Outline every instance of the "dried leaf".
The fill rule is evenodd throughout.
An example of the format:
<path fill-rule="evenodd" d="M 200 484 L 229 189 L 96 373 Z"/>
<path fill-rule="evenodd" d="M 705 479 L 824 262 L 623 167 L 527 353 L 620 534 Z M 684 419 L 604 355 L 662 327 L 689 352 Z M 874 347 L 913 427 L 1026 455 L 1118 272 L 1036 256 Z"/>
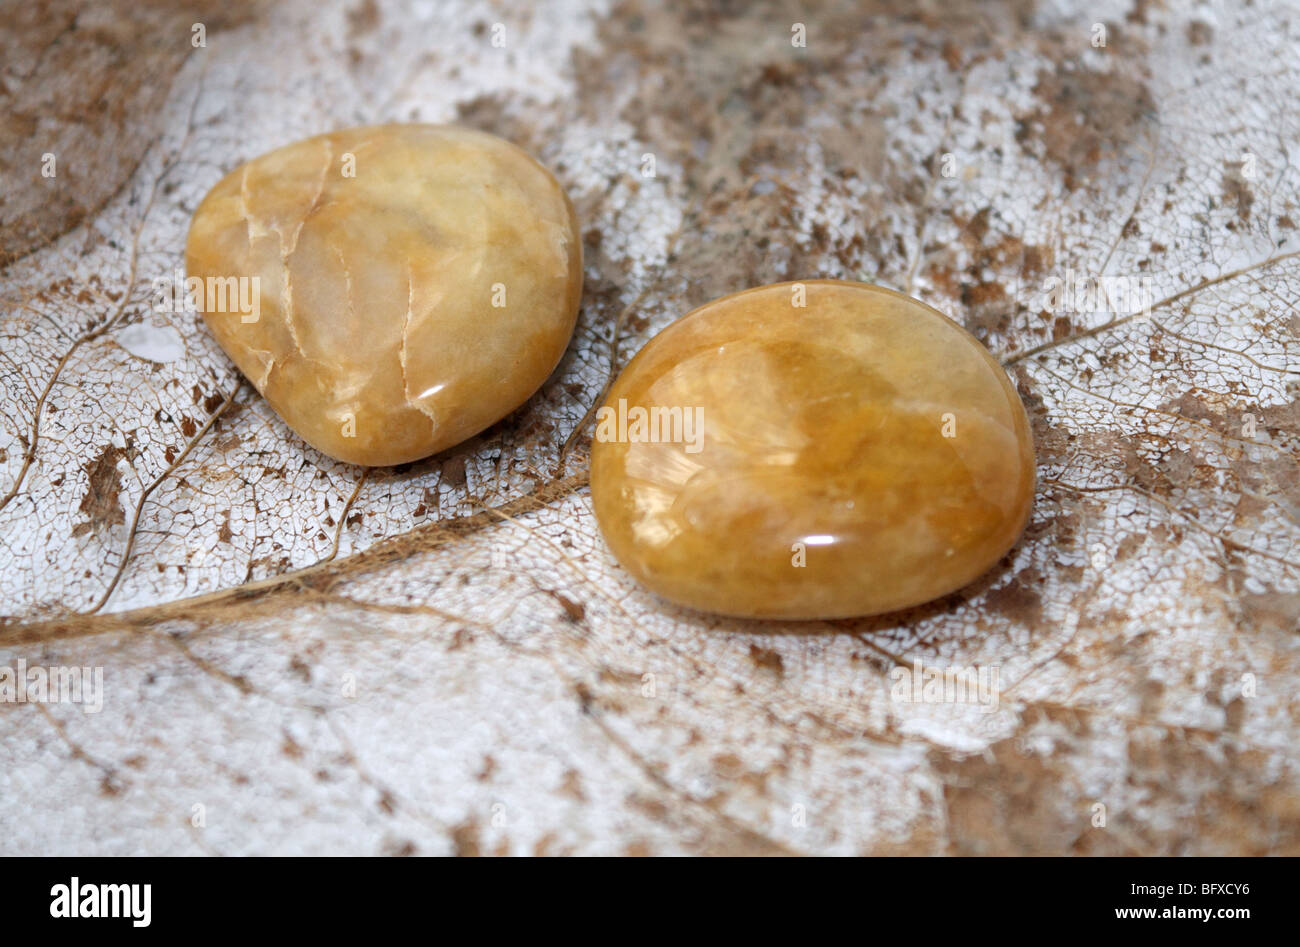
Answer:
<path fill-rule="evenodd" d="M 1074 14 L 1028 4 L 816 4 L 802 11 L 806 47 L 782 10 L 765 4 L 517 9 L 478 3 L 379 5 L 270 4 L 192 50 L 189 24 L 172 24 L 177 51 L 113 64 L 127 126 L 153 129 L 137 166 L 118 134 L 73 135 L 81 107 L 45 106 L 34 127 L 62 150 L 61 167 L 110 169 L 93 188 L 87 175 L 37 180 L 55 196 L 7 204 L 0 314 L 0 644 L 8 661 L 105 667 L 104 713 L 63 705 L 6 705 L 0 820 L 36 829 L 4 834 L 21 851 L 450 852 L 1300 853 L 1296 741 L 1300 575 L 1300 249 L 1296 235 L 1300 26 L 1282 2 Z M 1029 533 L 1003 564 L 968 590 L 907 614 L 827 624 L 750 624 L 684 612 L 652 599 L 615 565 L 596 534 L 586 491 L 587 415 L 614 368 L 663 325 L 708 299 L 752 284 L 815 276 L 870 280 L 908 291 L 954 315 L 1005 361 L 1035 420 L 1041 481 Z M 391 119 L 464 122 L 508 137 L 541 157 L 569 189 L 585 226 L 587 285 L 577 338 L 555 376 L 525 408 L 467 444 L 420 464 L 363 473 L 306 449 L 240 379 L 195 317 L 151 308 L 152 286 L 180 266 L 188 217 L 207 188 L 241 160 L 332 126 Z M 894 685 L 914 663 L 997 672 L 996 703 L 909 702 Z M 1049 296 L 1103 277 L 1150 309 Z M 31 128 L 4 126 L 6 174 L 32 172 Z M 51 30 L 31 22 L 16 33 L 30 75 Z M 184 59 L 164 98 L 142 70 Z"/>

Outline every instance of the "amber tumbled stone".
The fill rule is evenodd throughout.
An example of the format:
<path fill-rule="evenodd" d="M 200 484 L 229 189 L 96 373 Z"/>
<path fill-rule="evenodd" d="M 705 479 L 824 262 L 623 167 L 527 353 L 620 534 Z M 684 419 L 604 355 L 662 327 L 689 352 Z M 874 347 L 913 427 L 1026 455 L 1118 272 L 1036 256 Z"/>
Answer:
<path fill-rule="evenodd" d="M 197 305 L 221 346 L 291 428 L 314 447 L 340 460 L 367 465 L 390 465 L 419 459 L 462 441 L 492 424 L 525 402 L 555 368 L 575 326 L 582 283 L 581 245 L 573 207 L 554 177 L 526 153 L 500 138 L 455 126 L 396 124 L 351 128 L 291 143 L 232 170 L 208 193 L 193 217 L 186 250 L 187 286 L 206 286 Z M 236 305 L 235 279 L 256 290 L 257 306 Z M 227 281 L 225 300 L 211 292 L 216 281 Z"/>
<path fill-rule="evenodd" d="M 649 588 L 671 602 L 725 615 L 756 618 L 827 619 L 882 613 L 923 603 L 963 587 L 994 566 L 1016 541 L 1028 520 L 1035 480 L 1033 445 L 1025 409 L 1004 371 L 979 342 L 940 312 L 897 292 L 859 283 L 819 280 L 759 287 L 712 301 L 676 321 L 648 342 L 617 378 L 599 412 L 591 462 L 591 494 L 598 525 L 618 561 Z"/>

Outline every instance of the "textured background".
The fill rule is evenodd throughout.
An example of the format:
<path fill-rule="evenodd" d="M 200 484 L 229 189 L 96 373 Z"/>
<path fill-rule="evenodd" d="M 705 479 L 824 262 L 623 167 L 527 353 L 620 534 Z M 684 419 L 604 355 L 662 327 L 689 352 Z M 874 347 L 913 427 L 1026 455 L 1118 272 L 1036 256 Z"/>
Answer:
<path fill-rule="evenodd" d="M 647 4 L 329 3 L 112 3 L 7 6 L 0 32 L 0 663 L 103 666 L 105 709 L 0 702 L 0 851 L 7 853 L 1299 853 L 1300 575 L 1300 171 L 1300 14 L 1292 4 L 1039 3 Z M 961 594 L 903 614 L 835 623 L 751 624 L 686 613 L 650 598 L 610 560 L 590 517 L 585 416 L 614 368 L 668 322 L 711 297 L 759 283 L 816 276 L 871 280 L 915 294 L 961 321 L 1008 365 L 1034 420 L 1041 478 L 1029 532 L 1002 564 Z M 461 122 L 511 138 L 556 171 L 583 219 L 587 283 L 577 336 L 556 375 L 526 407 L 469 443 L 423 463 L 363 473 L 306 449 L 264 405 L 193 318 L 152 311 L 151 284 L 180 266 L 188 218 L 206 190 L 237 163 L 290 140 L 347 124 L 406 119 Z M 914 661 L 999 668 L 998 709 L 893 700 L 889 670 Z M 1149 277 L 1150 315 L 1045 307 L 1045 279 Z M 192 23 L 207 25 L 206 48 L 191 47 Z M 56 177 L 39 176 L 43 154 L 57 155 Z"/>

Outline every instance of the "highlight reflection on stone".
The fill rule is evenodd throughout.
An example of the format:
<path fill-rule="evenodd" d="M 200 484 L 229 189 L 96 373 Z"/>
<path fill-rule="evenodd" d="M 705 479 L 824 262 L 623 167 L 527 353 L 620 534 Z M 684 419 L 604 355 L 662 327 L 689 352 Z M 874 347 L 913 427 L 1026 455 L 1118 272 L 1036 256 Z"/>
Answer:
<path fill-rule="evenodd" d="M 309 443 L 333 457 L 358 464 L 385 465 L 412 461 L 449 447 L 488 427 L 526 401 L 555 368 L 573 332 L 581 290 L 581 245 L 572 205 L 554 178 L 525 152 L 493 135 L 450 126 L 400 124 L 352 128 L 296 142 L 242 165 L 217 183 L 194 214 L 185 260 L 191 285 L 196 277 L 209 286 L 200 309 L 219 343 L 285 421 Z M 240 285 L 257 290 L 255 311 L 230 302 Z M 231 279 L 229 290 L 225 302 L 211 288 Z"/>
<path fill-rule="evenodd" d="M 820 280 L 760 287 L 715 300 L 675 322 L 650 341 L 618 377 L 598 415 L 591 465 L 591 494 L 598 524 L 618 561 L 657 594 L 675 603 L 727 615 L 759 618 L 824 619 L 881 613 L 926 602 L 965 586 L 998 562 L 1020 536 L 1029 515 L 1036 473 L 1027 414 L 1005 372 L 978 341 L 937 311 L 901 294 L 866 284 Z"/>

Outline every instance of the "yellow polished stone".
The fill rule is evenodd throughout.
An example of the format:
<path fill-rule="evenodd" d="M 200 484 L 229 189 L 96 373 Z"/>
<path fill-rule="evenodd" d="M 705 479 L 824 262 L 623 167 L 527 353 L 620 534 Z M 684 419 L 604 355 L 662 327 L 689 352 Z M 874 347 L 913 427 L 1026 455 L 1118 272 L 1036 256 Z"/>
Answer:
<path fill-rule="evenodd" d="M 414 461 L 462 441 L 504 417 L 532 395 L 559 362 L 574 329 L 582 282 L 581 243 L 573 207 L 555 179 L 524 151 L 492 135 L 452 126 L 396 124 L 351 128 L 293 143 L 239 166 L 212 189 L 194 215 L 186 248 L 187 284 L 217 341 L 292 429 L 325 454 L 357 464 L 384 465 Z"/>
<path fill-rule="evenodd" d="M 827 619 L 881 613 L 923 603 L 960 588 L 990 569 L 1014 544 L 1027 522 L 1035 481 L 1033 446 L 1026 412 L 1004 371 L 977 340 L 936 310 L 896 292 L 860 283 L 818 280 L 760 287 L 721 298 L 692 311 L 653 338 L 620 374 L 599 412 L 591 462 L 591 495 L 599 527 L 618 561 L 649 588 L 671 602 L 725 615 L 762 618 Z"/>

